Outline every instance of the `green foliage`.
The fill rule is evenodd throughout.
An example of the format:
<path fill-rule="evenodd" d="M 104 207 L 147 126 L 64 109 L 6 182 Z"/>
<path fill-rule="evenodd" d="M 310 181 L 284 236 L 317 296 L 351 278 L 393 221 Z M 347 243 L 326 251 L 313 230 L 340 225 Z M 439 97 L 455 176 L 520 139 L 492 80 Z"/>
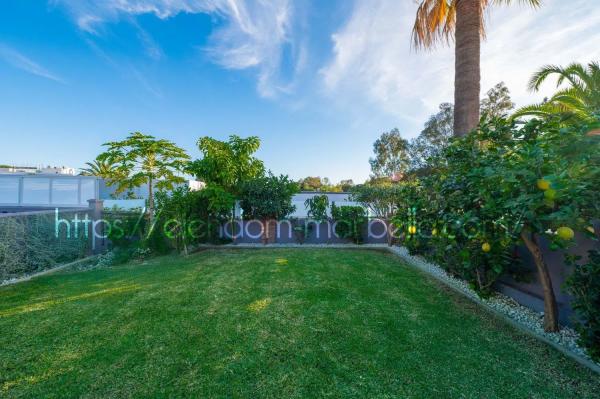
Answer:
<path fill-rule="evenodd" d="M 202 242 L 218 242 L 218 225 L 231 216 L 231 211 L 235 203 L 234 197 L 221 188 L 211 187 L 202 190 L 192 191 L 186 187 L 180 187 L 168 194 L 164 193 L 157 194 L 157 207 L 160 217 L 155 223 L 156 234 L 160 234 L 173 244 L 178 251 L 188 254 L 188 246 Z"/>
<path fill-rule="evenodd" d="M 335 232 L 342 238 L 346 238 L 352 240 L 354 243 L 359 244 L 363 242 L 362 230 L 367 220 L 364 208 L 361 206 L 337 206 L 332 201 L 331 208 L 332 219 L 336 222 Z"/>
<path fill-rule="evenodd" d="M 339 184 L 334 184 L 326 177 L 322 178 L 317 176 L 309 176 L 298 181 L 299 186 L 301 191 L 310 191 L 333 192 L 342 192 L 347 190 L 354 185 L 353 181 L 351 179 L 345 180 L 341 180 Z"/>
<path fill-rule="evenodd" d="M 304 203 L 307 209 L 307 216 L 312 219 L 320 223 L 321 222 L 327 219 L 327 210 L 329 207 L 329 199 L 327 195 L 316 195 L 307 199 Z"/>
<path fill-rule="evenodd" d="M 442 150 L 447 146 L 450 139 L 454 134 L 453 126 L 454 122 L 454 106 L 449 103 L 442 103 L 439 107 L 439 112 L 431 116 L 417 138 L 411 140 L 409 148 L 411 169 L 421 169 L 426 167 L 429 159 L 440 155 Z"/>
<path fill-rule="evenodd" d="M 292 203 L 292 196 L 298 192 L 298 185 L 287 176 L 281 175 L 278 177 L 269 172 L 268 176 L 255 178 L 245 182 L 241 186 L 240 200 L 240 205 L 243 210 L 244 218 L 251 219 L 274 219 L 279 220 L 285 218 L 295 210 L 295 206 Z"/>
<path fill-rule="evenodd" d="M 358 185 L 352 188 L 350 196 L 350 200 L 359 203 L 370 211 L 371 215 L 380 218 L 389 218 L 395 213 L 397 204 L 398 193 L 400 185 L 373 185 L 365 184 L 363 185 Z"/>
<path fill-rule="evenodd" d="M 595 360 L 600 361 L 600 251 L 589 251 L 589 256 L 588 261 L 584 264 L 576 264 L 582 257 L 570 258 L 567 261 L 574 267 L 573 272 L 567 280 L 566 285 L 568 291 L 574 298 L 571 304 L 578 318 L 575 320 L 577 329 L 580 335 L 581 344 L 587 348 L 589 353 Z"/>
<path fill-rule="evenodd" d="M 203 137 L 198 140 L 197 144 L 204 157 L 189 164 L 188 171 L 210 186 L 220 187 L 231 194 L 238 195 L 242 183 L 263 176 L 265 171 L 263 162 L 252 155 L 260 148 L 260 139 L 255 136 L 244 138 L 232 134 L 227 142 L 220 141 L 210 137 Z"/>
<path fill-rule="evenodd" d="M 418 137 L 410 141 L 409 152 L 410 152 L 411 170 L 414 172 L 432 172 L 429 160 L 441 155 L 443 150 L 447 147 L 451 139 L 454 135 L 454 105 L 446 102 L 439 105 L 439 112 L 431 116 L 425 125 Z M 509 90 L 502 81 L 488 91 L 480 104 L 480 112 L 484 121 L 489 121 L 495 118 L 505 116 L 514 108 L 514 104 L 511 99 Z"/>
<path fill-rule="evenodd" d="M 373 145 L 374 158 L 369 159 L 372 173 L 376 177 L 399 175 L 406 173 L 410 165 L 409 142 L 402 137 L 398 129 L 394 129 L 389 132 L 383 133 L 379 139 L 377 139 Z"/>
<path fill-rule="evenodd" d="M 321 178 L 319 177 L 314 176 L 310 176 L 303 179 L 300 179 L 298 183 L 300 187 L 300 190 L 305 191 L 320 191 L 323 186 L 323 182 Z"/>
<path fill-rule="evenodd" d="M 538 91 L 545 81 L 552 76 L 557 76 L 557 88 L 564 83 L 568 86 L 559 90 L 552 96 L 541 103 L 523 107 L 516 111 L 512 118 L 518 118 L 524 116 L 533 116 L 543 118 L 552 118 L 558 115 L 563 117 L 564 122 L 571 124 L 593 123 L 600 112 L 600 63 L 591 61 L 587 66 L 577 63 L 573 63 L 565 67 L 550 65 L 545 66 L 533 75 L 529 84 L 530 91 Z"/>
<path fill-rule="evenodd" d="M 440 156 L 431 160 L 430 164 L 436 173 L 411 181 L 400 182 L 397 186 L 397 213 L 393 220 L 400 233 L 400 238 L 413 253 L 420 253 L 434 259 L 448 270 L 470 282 L 479 292 L 486 293 L 497 278 L 504 274 L 513 272 L 518 261 L 513 257 L 513 247 L 519 243 L 523 230 L 539 235 L 547 234 L 556 249 L 570 244 L 555 234 L 558 227 L 565 226 L 584 231 L 598 211 L 597 200 L 594 200 L 600 177 L 599 139 L 585 135 L 593 126 L 585 125 L 562 128 L 559 119 L 542 121 L 536 120 L 523 124 L 496 118 L 481 124 L 478 129 L 465 137 L 453 140 Z M 547 179 L 553 191 L 550 196 L 537 186 L 539 179 Z M 413 224 L 418 233 L 410 234 L 409 229 Z M 490 251 L 483 251 L 484 244 L 489 244 Z"/>
<path fill-rule="evenodd" d="M 313 229 L 313 223 L 307 223 L 307 221 L 296 218 L 289 218 L 292 225 L 292 229 L 294 233 L 297 243 L 303 244 L 310 234 Z"/>
<path fill-rule="evenodd" d="M 488 91 L 485 98 L 481 100 L 480 107 L 480 111 L 482 118 L 486 121 L 490 121 L 496 118 L 506 117 L 511 110 L 514 109 L 515 105 L 510 96 L 510 91 L 504 82 L 500 82 Z"/>
<path fill-rule="evenodd" d="M 187 165 L 189 158 L 185 151 L 171 142 L 163 139 L 159 140 L 152 136 L 143 134 L 139 132 L 133 132 L 125 140 L 105 143 L 107 150 L 97 157 L 97 162 L 112 165 L 112 172 L 107 181 L 109 185 L 116 185 L 116 192 L 121 193 L 148 183 L 148 212 L 152 217 L 154 208 L 153 197 L 154 187 L 160 191 L 173 189 L 176 183 L 182 183 L 186 180 L 177 174 L 184 170 Z"/>
<path fill-rule="evenodd" d="M 92 162 L 86 162 L 87 167 L 82 169 L 81 170 L 81 175 L 90 176 L 96 176 L 107 180 L 108 181 L 112 180 L 115 181 L 122 180 L 116 176 L 117 172 L 114 165 L 107 159 L 102 160 L 96 159 Z"/>
<path fill-rule="evenodd" d="M 42 271 L 62 263 L 66 263 L 85 256 L 88 245 L 88 241 L 84 235 L 84 230 L 80 222 L 78 235 L 75 236 L 74 227 L 71 225 L 68 236 L 66 226 L 61 227 L 57 237 L 56 233 L 55 212 L 42 214 L 6 216 L 0 217 L 0 281 Z M 61 212 L 58 218 L 66 220 L 72 225 L 71 221 L 74 217 L 74 212 L 65 213 Z M 80 214 L 78 219 L 84 218 Z"/>

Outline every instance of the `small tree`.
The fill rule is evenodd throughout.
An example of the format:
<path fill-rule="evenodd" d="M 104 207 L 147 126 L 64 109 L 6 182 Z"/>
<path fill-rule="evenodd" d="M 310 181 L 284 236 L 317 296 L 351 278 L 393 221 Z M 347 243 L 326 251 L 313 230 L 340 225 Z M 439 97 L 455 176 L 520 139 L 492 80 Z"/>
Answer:
<path fill-rule="evenodd" d="M 116 192 L 121 193 L 144 184 L 148 184 L 148 203 L 147 214 L 151 220 L 154 215 L 154 189 L 163 190 L 171 190 L 178 183 L 182 183 L 186 180 L 177 174 L 186 168 L 189 158 L 185 151 L 170 141 L 162 139 L 158 140 L 153 136 L 143 134 L 139 132 L 133 132 L 125 140 L 105 143 L 107 150 L 96 158 L 98 162 L 114 165 L 113 172 L 108 180 L 108 185 L 117 185 Z"/>
<path fill-rule="evenodd" d="M 217 225 L 227 217 L 235 201 L 233 196 L 222 189 L 211 187 L 196 191 L 192 191 L 187 187 L 179 187 L 170 193 L 160 192 L 156 194 L 158 213 L 160 217 L 161 233 L 165 234 L 169 239 L 173 240 L 178 251 L 183 251 L 184 255 L 188 255 L 188 245 L 197 242 L 214 240 L 216 236 Z"/>
<path fill-rule="evenodd" d="M 299 191 L 298 185 L 287 176 L 281 175 L 278 177 L 269 172 L 267 176 L 257 178 L 247 181 L 241 185 L 240 196 L 241 200 L 240 204 L 243 210 L 244 218 L 249 219 L 257 219 L 262 220 L 264 225 L 263 239 L 265 243 L 270 239 L 269 233 L 269 220 L 280 220 L 285 218 L 295 211 L 295 207 L 292 203 L 292 197 Z"/>
<path fill-rule="evenodd" d="M 255 136 L 244 138 L 232 134 L 227 141 L 220 141 L 210 137 L 203 137 L 198 140 L 197 144 L 203 155 L 203 159 L 195 160 L 189 164 L 188 171 L 204 182 L 209 186 L 217 186 L 234 195 L 238 195 L 242 184 L 249 180 L 263 176 L 265 171 L 263 162 L 252 155 L 260 148 L 260 139 Z"/>
<path fill-rule="evenodd" d="M 351 239 L 355 244 L 359 244 L 363 242 L 362 229 L 367 220 L 365 209 L 361 206 L 336 206 L 334 201 L 331 205 L 331 212 L 333 220 L 336 222 L 335 227 L 336 232 L 341 236 L 339 237 Z"/>
<path fill-rule="evenodd" d="M 307 199 L 304 204 L 308 211 L 307 212 L 308 217 L 313 219 L 319 223 L 327 219 L 327 210 L 329 206 L 329 197 L 326 195 L 316 195 L 312 197 Z"/>

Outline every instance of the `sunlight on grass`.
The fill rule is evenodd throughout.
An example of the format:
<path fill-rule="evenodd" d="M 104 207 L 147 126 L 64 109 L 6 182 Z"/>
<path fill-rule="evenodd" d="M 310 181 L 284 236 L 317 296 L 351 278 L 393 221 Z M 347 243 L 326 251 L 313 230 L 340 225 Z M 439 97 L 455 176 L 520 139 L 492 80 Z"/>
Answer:
<path fill-rule="evenodd" d="M 20 378 L 16 380 L 3 382 L 2 386 L 1 391 L 5 392 L 16 386 L 25 384 L 30 385 L 34 385 L 40 382 L 44 381 L 61 374 L 72 370 L 72 368 L 57 368 L 38 375 L 32 375 Z"/>
<path fill-rule="evenodd" d="M 265 309 L 271 302 L 271 298 L 266 298 L 258 300 L 257 300 L 251 303 L 247 306 L 247 309 L 252 312 L 259 312 Z"/>
<path fill-rule="evenodd" d="M 288 260 L 284 258 L 277 258 L 275 261 L 276 264 L 280 265 L 284 265 L 288 264 Z"/>
<path fill-rule="evenodd" d="M 142 287 L 136 283 L 132 285 L 116 287 L 88 293 L 62 298 L 24 305 L 0 311 L 0 317 L 6 317 L 19 314 L 48 309 L 53 306 L 73 301 L 95 297 L 103 296 L 138 290 Z"/>

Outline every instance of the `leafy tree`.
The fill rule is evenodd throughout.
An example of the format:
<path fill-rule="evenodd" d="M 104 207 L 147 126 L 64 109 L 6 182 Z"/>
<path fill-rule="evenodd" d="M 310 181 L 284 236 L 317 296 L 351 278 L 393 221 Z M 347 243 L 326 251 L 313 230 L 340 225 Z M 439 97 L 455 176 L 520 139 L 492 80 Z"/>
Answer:
<path fill-rule="evenodd" d="M 427 171 L 428 159 L 441 155 L 443 149 L 447 147 L 451 138 L 453 137 L 454 111 L 453 105 L 449 103 L 442 103 L 439 107 L 439 111 L 429 118 L 419 136 L 410 141 L 411 169 Z M 488 121 L 496 117 L 505 116 L 514 108 L 514 104 L 511 99 L 509 90 L 502 81 L 488 91 L 484 99 L 482 99 L 480 106 L 481 114 Z"/>
<path fill-rule="evenodd" d="M 394 184 L 392 180 L 389 176 L 385 176 L 379 177 L 371 176 L 365 183 L 365 185 L 370 186 L 390 186 Z"/>
<path fill-rule="evenodd" d="M 311 218 L 319 223 L 327 219 L 327 210 L 329 206 L 329 197 L 326 195 L 316 195 L 307 199 L 304 204 L 308 210 L 307 214 L 309 218 Z"/>
<path fill-rule="evenodd" d="M 320 191 L 323 185 L 322 179 L 319 177 L 312 177 L 310 176 L 303 179 L 300 179 L 298 183 L 300 185 L 300 189 L 303 191 Z"/>
<path fill-rule="evenodd" d="M 390 177 L 396 175 L 401 175 L 407 172 L 410 166 L 409 143 L 401 135 L 398 129 L 394 129 L 388 132 L 383 133 L 379 139 L 377 139 L 373 145 L 373 150 L 376 157 L 369 159 L 373 176 L 378 177 Z"/>
<path fill-rule="evenodd" d="M 355 185 L 352 179 L 348 179 L 346 180 L 341 180 L 339 184 L 340 187 L 342 192 L 346 192 L 350 191 L 351 188 L 355 186 Z"/>
<path fill-rule="evenodd" d="M 442 247 L 440 251 L 446 262 L 454 263 L 454 272 L 463 275 L 481 290 L 489 288 L 495 279 L 506 272 L 513 261 L 510 255 L 511 248 L 518 242 L 523 242 L 533 256 L 544 294 L 544 326 L 547 331 L 558 331 L 557 307 L 550 275 L 540 248 L 540 237 L 545 236 L 551 240 L 554 248 L 564 247 L 571 242 L 574 230 L 589 226 L 591 214 L 586 213 L 597 182 L 600 163 L 597 154 L 600 150 L 597 138 L 587 136 L 590 126 L 562 128 L 558 119 L 546 121 L 533 120 L 521 126 L 501 119 L 495 119 L 481 125 L 477 130 L 460 140 L 456 140 L 444 151 L 445 167 L 424 181 L 431 193 L 428 202 L 437 204 L 437 218 L 434 222 L 440 225 Z"/>
<path fill-rule="evenodd" d="M 177 250 L 187 255 L 189 245 L 198 242 L 216 241 L 218 225 L 227 217 L 235 202 L 235 198 L 220 187 L 208 187 L 201 190 L 193 191 L 186 187 L 179 187 L 170 193 L 162 192 L 157 193 L 156 200 L 161 229 L 160 234 L 164 234 L 174 242 Z"/>
<path fill-rule="evenodd" d="M 267 176 L 255 178 L 244 182 L 241 187 L 241 206 L 243 210 L 245 218 L 254 218 L 263 220 L 268 219 L 274 219 L 279 220 L 285 218 L 295 210 L 295 206 L 292 203 L 292 196 L 298 192 L 298 185 L 294 182 L 284 175 L 276 176 L 270 172 Z"/>
<path fill-rule="evenodd" d="M 203 137 L 198 140 L 197 144 L 204 157 L 189 164 L 188 171 L 204 182 L 209 186 L 217 186 L 232 194 L 237 195 L 242 184 L 247 181 L 263 176 L 265 171 L 263 162 L 252 155 L 260 148 L 260 139 L 255 136 L 244 138 L 232 134 L 227 141 L 220 141 L 210 137 Z"/>
<path fill-rule="evenodd" d="M 490 4 L 508 4 L 511 0 L 420 0 L 412 33 L 413 45 L 417 48 L 431 48 L 441 41 L 447 43 L 454 40 L 455 46 L 455 60 L 454 131 L 456 135 L 464 135 L 476 127 L 479 122 L 480 66 L 480 39 L 485 36 L 484 13 Z M 521 0 L 521 2 L 537 7 L 542 0 Z"/>
<path fill-rule="evenodd" d="M 337 206 L 332 201 L 331 208 L 332 219 L 336 221 L 336 225 L 335 229 L 338 235 L 342 238 L 346 238 L 351 239 L 354 243 L 359 244 L 363 242 L 362 229 L 367 221 L 365 210 L 362 206 Z"/>
<path fill-rule="evenodd" d="M 143 134 L 139 132 L 133 132 L 125 140 L 105 143 L 107 150 L 96 158 L 98 162 L 114 165 L 108 184 L 117 186 L 116 192 L 121 193 L 144 184 L 148 185 L 148 214 L 151 220 L 154 216 L 154 189 L 163 190 L 171 190 L 178 183 L 182 183 L 186 180 L 177 174 L 187 167 L 189 157 L 185 151 L 170 141 L 162 139 L 158 140 L 153 136 Z"/>
<path fill-rule="evenodd" d="M 510 96 L 510 91 L 503 81 L 497 84 L 486 93 L 486 97 L 481 102 L 480 107 L 481 115 L 487 120 L 491 120 L 495 118 L 507 116 L 512 109 L 514 109 L 515 105 Z"/>
<path fill-rule="evenodd" d="M 298 184 L 285 175 L 274 176 L 270 171 L 267 176 L 255 178 L 242 183 L 240 193 L 241 202 L 244 218 L 249 219 L 257 219 L 262 220 L 264 225 L 263 238 L 265 244 L 270 238 L 269 225 L 271 220 L 280 220 L 286 218 L 296 209 L 292 202 L 292 198 L 299 190 Z"/>
<path fill-rule="evenodd" d="M 371 215 L 380 218 L 391 218 L 395 213 L 397 209 L 398 185 L 389 185 L 385 186 L 379 185 L 358 185 L 352 188 L 350 199 L 352 201 L 360 203 L 363 207 L 369 210 Z"/>
<path fill-rule="evenodd" d="M 439 107 L 439 112 L 431 116 L 425 124 L 424 128 L 416 139 L 411 140 L 409 149 L 410 153 L 411 168 L 415 169 L 426 168 L 428 159 L 440 155 L 441 151 L 448 145 L 450 139 L 453 135 L 454 108 L 452 104 L 448 103 L 442 103 Z"/>
<path fill-rule="evenodd" d="M 541 103 L 522 107 L 514 113 L 513 118 L 518 118 L 524 116 L 533 116 L 545 118 L 561 115 L 571 123 L 593 123 L 596 115 L 600 113 L 600 63 L 591 61 L 587 66 L 577 63 L 573 63 L 564 68 L 559 66 L 547 65 L 534 74 L 528 84 L 531 91 L 537 92 L 543 83 L 552 76 L 557 76 L 557 87 L 566 82 L 567 87 L 558 91 L 550 98 Z"/>

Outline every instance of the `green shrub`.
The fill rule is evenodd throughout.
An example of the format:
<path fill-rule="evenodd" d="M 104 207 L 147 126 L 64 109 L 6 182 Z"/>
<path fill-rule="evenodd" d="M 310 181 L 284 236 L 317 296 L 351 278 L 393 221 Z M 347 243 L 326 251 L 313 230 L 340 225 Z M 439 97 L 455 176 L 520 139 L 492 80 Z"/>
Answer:
<path fill-rule="evenodd" d="M 359 244 L 363 242 L 362 230 L 367 220 L 364 208 L 360 206 L 336 206 L 334 201 L 332 203 L 331 208 L 332 218 L 336 223 L 335 232 L 342 238 L 351 239 L 354 243 Z"/>
<path fill-rule="evenodd" d="M 66 263 L 85 256 L 88 246 L 88 241 L 84 235 L 84 231 L 80 222 L 77 238 L 74 231 L 69 230 L 71 235 L 67 235 L 66 227 L 59 230 L 58 237 L 56 233 L 56 216 L 53 212 L 40 214 L 7 216 L 0 217 L 0 281 L 42 271 L 62 263 Z M 73 212 L 59 214 L 59 218 L 71 221 L 74 216 Z M 80 214 L 79 220 L 83 219 Z"/>
<path fill-rule="evenodd" d="M 320 223 L 321 222 L 327 219 L 327 210 L 329 207 L 329 197 L 324 194 L 322 195 L 316 195 L 312 197 L 307 199 L 304 203 L 307 209 L 307 216 L 312 219 Z"/>
<path fill-rule="evenodd" d="M 600 251 L 589 251 L 589 257 L 587 263 L 580 265 L 576 263 L 582 257 L 570 258 L 566 261 L 574 266 L 573 272 L 566 282 L 566 287 L 569 293 L 573 295 L 572 306 L 577 316 L 576 327 L 580 335 L 581 344 L 587 348 L 590 355 L 596 360 L 600 360 Z"/>
<path fill-rule="evenodd" d="M 271 219 L 280 220 L 285 218 L 295 211 L 295 207 L 292 203 L 292 196 L 298 192 L 299 188 L 297 184 L 284 175 L 276 176 L 269 172 L 268 176 L 256 178 L 245 182 L 241 185 L 240 203 L 244 214 L 244 218 L 264 220 Z"/>

